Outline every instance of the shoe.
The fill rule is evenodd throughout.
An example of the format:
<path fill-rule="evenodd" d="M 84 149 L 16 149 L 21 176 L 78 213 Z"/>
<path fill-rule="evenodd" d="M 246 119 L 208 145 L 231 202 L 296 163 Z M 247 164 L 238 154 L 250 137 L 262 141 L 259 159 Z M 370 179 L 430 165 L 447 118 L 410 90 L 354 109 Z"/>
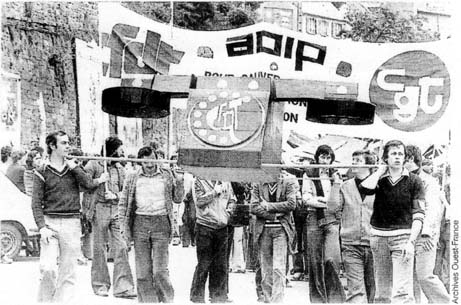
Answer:
<path fill-rule="evenodd" d="M 303 273 L 299 272 L 298 272 L 294 273 L 294 274 L 291 279 L 291 281 L 302 281 L 303 279 Z"/>
<path fill-rule="evenodd" d="M 137 294 L 133 291 L 127 291 L 114 295 L 114 297 L 119 298 L 136 298 L 137 296 Z"/>
<path fill-rule="evenodd" d="M 286 288 L 292 288 L 293 287 L 289 280 L 287 278 L 286 283 Z"/>
<path fill-rule="evenodd" d="M 88 260 L 84 257 L 83 256 L 78 258 L 77 257 L 77 261 L 78 265 L 86 265 L 88 264 Z"/>
<path fill-rule="evenodd" d="M 108 294 L 108 289 L 104 287 L 101 287 L 94 293 L 98 296 L 104 297 L 108 297 L 109 293 Z"/>
<path fill-rule="evenodd" d="M 0 263 L 5 264 L 12 264 L 13 262 L 14 261 L 10 258 L 6 256 L 3 256 L 0 261 Z"/>

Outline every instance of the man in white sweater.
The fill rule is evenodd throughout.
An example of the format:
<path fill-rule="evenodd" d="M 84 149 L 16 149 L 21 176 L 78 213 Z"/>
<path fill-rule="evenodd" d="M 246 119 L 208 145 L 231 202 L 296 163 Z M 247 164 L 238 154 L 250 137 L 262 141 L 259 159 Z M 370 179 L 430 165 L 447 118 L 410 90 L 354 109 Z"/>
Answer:
<path fill-rule="evenodd" d="M 337 212 L 340 216 L 341 222 L 341 228 L 340 232 L 342 247 L 342 256 L 347 278 L 347 302 L 354 303 L 373 303 L 375 291 L 375 287 L 372 251 L 370 247 L 370 220 L 373 209 L 374 195 L 366 195 L 359 186 L 363 180 L 367 178 L 371 173 L 370 168 L 352 168 L 352 172 L 355 177 L 344 182 L 341 186 L 334 184 L 331 191 L 339 203 Z M 376 156 L 370 152 L 365 150 L 359 150 L 352 153 L 352 165 L 372 165 L 376 163 Z"/>

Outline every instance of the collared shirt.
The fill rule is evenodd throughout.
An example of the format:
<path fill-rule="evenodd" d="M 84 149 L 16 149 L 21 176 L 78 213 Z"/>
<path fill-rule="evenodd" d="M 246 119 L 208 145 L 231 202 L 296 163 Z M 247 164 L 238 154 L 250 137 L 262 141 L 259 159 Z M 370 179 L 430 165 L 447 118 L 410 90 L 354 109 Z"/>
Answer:
<path fill-rule="evenodd" d="M 143 172 L 142 171 L 140 175 L 136 183 L 136 192 L 135 196 L 136 202 L 136 214 L 141 215 L 167 215 L 166 203 L 165 196 L 165 182 L 160 172 L 158 171 L 152 175 L 148 175 Z"/>

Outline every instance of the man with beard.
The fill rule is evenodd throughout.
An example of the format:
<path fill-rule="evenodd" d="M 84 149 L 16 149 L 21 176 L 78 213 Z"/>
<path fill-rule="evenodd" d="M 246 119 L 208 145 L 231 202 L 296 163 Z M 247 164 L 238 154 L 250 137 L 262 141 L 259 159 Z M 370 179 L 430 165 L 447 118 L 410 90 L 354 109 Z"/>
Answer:
<path fill-rule="evenodd" d="M 125 177 L 125 171 L 123 166 L 118 162 L 112 162 L 107 163 L 107 171 L 109 175 L 109 180 L 106 185 L 101 185 L 96 189 L 92 191 L 92 201 L 91 208 L 94 212 L 94 217 L 89 221 L 92 221 L 94 235 L 92 264 L 91 271 L 91 279 L 93 290 L 96 295 L 105 297 L 108 296 L 109 289 L 111 285 L 108 267 L 107 266 L 107 246 L 109 242 L 109 236 L 113 236 L 111 246 L 114 247 L 113 291 L 114 297 L 129 298 L 136 297 L 131 269 L 128 262 L 128 253 L 126 241 L 122 236 L 120 230 L 120 225 L 118 217 L 118 204 L 122 189 Z M 123 153 L 122 145 L 122 141 L 116 137 L 110 137 L 105 140 L 106 152 L 107 157 L 121 157 Z M 104 161 L 91 160 L 85 167 L 86 172 L 94 178 L 98 178 L 104 171 Z"/>

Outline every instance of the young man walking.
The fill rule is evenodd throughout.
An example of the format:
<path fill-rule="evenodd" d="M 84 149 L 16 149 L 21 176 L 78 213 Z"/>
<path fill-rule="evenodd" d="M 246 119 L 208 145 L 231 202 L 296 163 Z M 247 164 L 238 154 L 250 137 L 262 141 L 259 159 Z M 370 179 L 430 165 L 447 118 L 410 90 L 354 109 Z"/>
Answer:
<path fill-rule="evenodd" d="M 261 283 L 264 303 L 279 303 L 283 302 L 284 296 L 284 290 L 286 283 L 286 271 L 287 265 L 288 249 L 292 252 L 291 246 L 293 242 L 295 231 L 292 212 L 296 207 L 296 195 L 299 190 L 299 185 L 295 176 L 285 173 L 274 183 L 255 184 L 252 186 L 251 197 L 251 203 L 254 205 L 250 211 L 257 217 L 256 221 L 254 237 L 259 249 L 259 258 L 262 278 Z"/>
<path fill-rule="evenodd" d="M 93 253 L 91 271 L 91 282 L 93 290 L 96 295 L 105 297 L 108 296 L 109 290 L 111 283 L 107 261 L 107 246 L 109 243 L 109 236 L 112 236 L 111 250 L 114 254 L 113 283 L 113 296 L 123 298 L 132 298 L 136 297 L 131 269 L 128 260 L 128 251 L 126 242 L 121 234 L 118 213 L 118 203 L 120 198 L 125 177 L 125 171 L 122 165 L 118 162 L 108 162 L 107 169 L 109 180 L 106 185 L 101 185 L 97 188 L 91 191 L 91 206 L 93 217 L 90 221 L 92 222 L 93 234 Z M 123 153 L 122 146 L 122 141 L 116 137 L 110 137 L 105 140 L 106 155 L 109 157 L 121 157 Z M 93 178 L 99 178 L 104 171 L 104 161 L 91 160 L 86 164 L 85 169 L 88 174 Z"/>
<path fill-rule="evenodd" d="M 375 199 L 371 221 L 371 238 L 370 243 L 373 255 L 376 288 L 375 297 L 375 302 L 386 303 L 410 303 L 414 303 L 413 280 L 414 258 L 416 240 L 421 231 L 424 219 L 424 186 L 420 178 L 403 167 L 407 151 L 402 141 L 392 140 L 385 144 L 382 158 L 386 165 L 381 167 L 361 183 L 367 194 L 375 194 Z"/>
<path fill-rule="evenodd" d="M 303 176 L 302 199 L 301 207 L 307 209 L 306 230 L 306 245 L 308 253 L 309 287 L 310 302 L 315 303 L 341 303 L 345 301 L 345 293 L 341 282 L 339 278 L 341 259 L 341 254 L 339 236 L 339 218 L 335 212 L 338 206 L 338 202 L 332 197 L 331 190 L 335 184 L 338 186 L 341 182 L 339 175 L 330 168 L 318 168 L 307 171 Z M 319 145 L 314 156 L 317 165 L 331 165 L 335 159 L 335 154 L 331 147 L 327 145 Z"/>
<path fill-rule="evenodd" d="M 42 166 L 35 171 L 32 199 L 32 209 L 35 221 L 40 231 L 41 239 L 40 266 L 40 278 L 38 302 L 76 302 L 75 298 L 76 266 L 78 257 L 80 253 L 80 237 L 81 233 L 80 220 L 80 193 L 79 186 L 86 188 L 92 188 L 106 181 L 108 177 L 104 175 L 94 180 L 78 166 L 75 160 L 66 160 L 65 158 L 70 149 L 68 136 L 65 132 L 60 131 L 49 134 L 46 138 L 47 151 L 49 155 L 49 163 Z"/>
<path fill-rule="evenodd" d="M 236 199 L 231 184 L 228 182 L 214 181 L 202 179 L 197 177 L 195 181 L 192 193 L 196 206 L 196 241 L 197 265 L 194 274 L 190 292 L 190 300 L 195 303 L 205 303 L 205 285 L 208 277 L 209 283 L 209 295 L 211 303 L 222 303 L 229 302 L 228 295 L 228 257 L 227 253 L 228 243 L 228 233 L 229 207 L 235 203 Z"/>
<path fill-rule="evenodd" d="M 443 204 L 440 198 L 441 192 L 440 187 L 436 179 L 421 169 L 422 157 L 420 149 L 416 146 L 412 145 L 407 145 L 407 154 L 405 166 L 409 171 L 418 175 L 421 179 L 424 185 L 425 195 L 425 218 L 423 227 L 421 233 L 416 242 L 415 269 L 415 288 L 416 286 L 415 294 L 416 300 L 420 302 L 420 291 L 421 289 L 430 303 L 449 303 L 450 297 L 447 291 L 438 276 L 434 275 L 434 270 L 436 258 L 437 244 L 440 236 L 441 224 L 443 216 L 444 208 Z"/>
<path fill-rule="evenodd" d="M 342 256 L 346 274 L 347 282 L 347 297 L 346 301 L 349 303 L 373 303 L 375 291 L 374 273 L 373 266 L 373 258 L 370 246 L 370 222 L 375 195 L 367 196 L 360 187 L 361 182 L 371 174 L 371 169 L 367 168 L 352 168 L 351 172 L 355 177 L 344 182 L 341 186 L 334 184 L 331 192 L 336 196 L 339 203 L 338 208 L 338 214 L 340 215 L 341 223 L 340 233 L 342 248 Z M 368 151 L 363 150 L 359 150 L 352 153 L 352 165 L 372 165 L 376 163 L 376 157 Z"/>
<path fill-rule="evenodd" d="M 173 237 L 173 202 L 180 203 L 184 195 L 183 175 L 173 171 L 154 162 L 143 162 L 138 170 L 129 174 L 125 181 L 119 203 L 119 216 L 121 220 L 123 233 L 128 242 L 134 239 L 134 244 L 137 284 L 138 301 L 144 303 L 170 303 L 174 301 L 174 290 L 170 280 L 168 267 L 169 257 L 169 244 Z M 137 158 L 142 159 L 158 159 L 157 153 L 149 146 L 139 149 Z"/>

